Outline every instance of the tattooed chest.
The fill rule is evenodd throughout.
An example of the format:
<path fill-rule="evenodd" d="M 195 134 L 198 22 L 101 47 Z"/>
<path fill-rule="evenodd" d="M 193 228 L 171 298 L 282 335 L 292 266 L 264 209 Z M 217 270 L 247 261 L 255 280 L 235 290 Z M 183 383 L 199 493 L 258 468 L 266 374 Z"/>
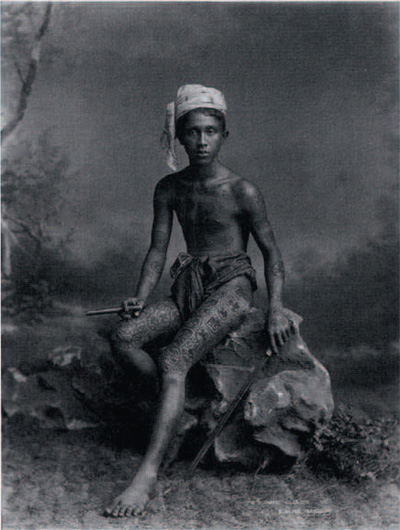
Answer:
<path fill-rule="evenodd" d="M 200 197 L 190 196 L 182 197 L 177 201 L 176 208 L 176 213 L 179 221 L 184 231 L 189 231 L 193 233 L 206 233 L 210 234 L 222 232 L 226 226 L 232 222 L 232 217 L 235 212 L 234 206 L 230 201 L 218 200 L 214 197 Z"/>

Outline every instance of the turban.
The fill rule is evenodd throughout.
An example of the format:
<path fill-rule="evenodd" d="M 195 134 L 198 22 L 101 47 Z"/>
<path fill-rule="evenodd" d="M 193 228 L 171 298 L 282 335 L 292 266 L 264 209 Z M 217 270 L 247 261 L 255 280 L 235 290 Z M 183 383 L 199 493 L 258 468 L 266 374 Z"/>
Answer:
<path fill-rule="evenodd" d="M 161 144 L 165 152 L 168 166 L 175 172 L 177 168 L 177 164 L 175 150 L 176 124 L 179 119 L 186 114 L 191 111 L 198 108 L 206 108 L 215 109 L 226 115 L 227 108 L 224 96 L 218 89 L 205 87 L 201 85 L 184 85 L 178 89 L 176 100 L 167 105 L 165 123 L 163 133 L 161 139 Z"/>

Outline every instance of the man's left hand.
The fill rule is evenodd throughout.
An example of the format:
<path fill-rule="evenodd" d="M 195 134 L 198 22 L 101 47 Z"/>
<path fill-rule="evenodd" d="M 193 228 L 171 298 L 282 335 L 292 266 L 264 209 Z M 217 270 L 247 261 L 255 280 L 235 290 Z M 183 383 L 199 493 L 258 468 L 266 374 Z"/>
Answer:
<path fill-rule="evenodd" d="M 271 348 L 274 353 L 278 353 L 279 348 L 283 346 L 290 336 L 291 328 L 289 321 L 281 310 L 270 310 L 268 321 L 268 332 L 270 340 Z"/>

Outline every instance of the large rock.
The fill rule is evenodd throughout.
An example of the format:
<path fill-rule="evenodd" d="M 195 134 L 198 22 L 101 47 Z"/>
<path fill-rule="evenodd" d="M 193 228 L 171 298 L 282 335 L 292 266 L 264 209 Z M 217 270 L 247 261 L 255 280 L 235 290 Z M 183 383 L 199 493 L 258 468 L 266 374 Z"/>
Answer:
<path fill-rule="evenodd" d="M 60 430 L 78 430 L 98 426 L 97 418 L 87 410 L 72 388 L 70 373 L 56 370 L 51 370 L 26 376 L 16 368 L 8 368 L 2 378 L 2 411 L 4 418 L 22 417 L 26 420 L 31 420 L 41 428 Z"/>
<path fill-rule="evenodd" d="M 266 464 L 274 452 L 270 449 L 275 448 L 290 457 L 298 457 L 303 453 L 305 440 L 317 427 L 330 420 L 333 410 L 333 402 L 329 375 L 327 371 L 310 352 L 300 335 L 299 328 L 301 317 L 286 309 L 286 314 L 292 324 L 292 335 L 277 355 L 271 355 L 260 372 L 251 388 L 249 393 L 228 425 L 214 443 L 215 456 L 221 461 L 233 461 L 245 464 L 260 462 L 260 458 L 264 458 Z M 268 346 L 265 330 L 266 319 L 264 314 L 258 309 L 254 309 L 239 329 L 229 335 L 226 341 L 211 352 L 204 364 L 218 392 L 218 398 L 212 402 L 203 421 L 210 430 L 216 425 L 217 421 L 248 377 L 266 354 Z"/>
<path fill-rule="evenodd" d="M 139 390 L 114 363 L 109 355 L 105 357 L 101 355 L 94 359 L 85 360 L 80 347 L 73 345 L 65 345 L 53 349 L 44 360 L 38 362 L 22 363 L 20 367 L 9 367 L 2 373 L 2 416 L 7 420 L 23 421 L 34 424 L 37 428 L 57 430 L 78 430 L 105 427 L 107 431 L 118 432 L 118 426 L 129 425 L 131 431 L 138 427 L 133 418 L 139 418 L 148 430 L 155 409 L 154 404 L 142 398 Z"/>

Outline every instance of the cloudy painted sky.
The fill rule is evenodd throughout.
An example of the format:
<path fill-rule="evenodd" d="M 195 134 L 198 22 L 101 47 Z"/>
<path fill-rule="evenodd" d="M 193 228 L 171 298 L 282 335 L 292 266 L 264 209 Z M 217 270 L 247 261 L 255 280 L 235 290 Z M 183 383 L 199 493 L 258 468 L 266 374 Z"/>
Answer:
<path fill-rule="evenodd" d="M 331 267 L 376 240 L 397 224 L 397 155 L 398 3 L 182 3 L 92 2 L 55 5 L 50 27 L 43 44 L 42 60 L 25 118 L 13 138 L 33 137 L 50 128 L 53 143 L 62 147 L 70 162 L 71 194 L 75 209 L 64 223 L 77 225 L 72 248 L 76 261 L 93 265 L 113 250 L 144 255 L 151 224 L 151 198 L 156 181 L 168 172 L 159 143 L 165 107 L 182 83 L 198 83 L 216 87 L 225 93 L 229 108 L 230 137 L 221 154 L 223 163 L 259 186 L 265 197 L 269 215 L 286 263 L 289 280 L 297 278 L 310 266 Z M 10 68 L 3 73 L 3 111 L 6 117 L 15 102 L 16 73 Z M 173 236 L 170 260 L 182 243 L 178 231 Z M 260 257 L 254 246 L 249 249 L 257 266 L 261 266 Z M 6 154 L 13 149 L 12 142 L 3 148 Z"/>

